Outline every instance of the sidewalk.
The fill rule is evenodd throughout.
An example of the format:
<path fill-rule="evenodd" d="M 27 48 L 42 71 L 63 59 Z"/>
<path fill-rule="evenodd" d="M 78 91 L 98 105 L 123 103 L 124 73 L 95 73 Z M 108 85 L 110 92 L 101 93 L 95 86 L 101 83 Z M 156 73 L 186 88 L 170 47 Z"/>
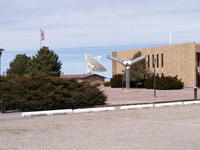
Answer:
<path fill-rule="evenodd" d="M 131 89 L 127 91 L 127 90 L 119 88 L 115 88 L 105 87 L 100 90 L 104 90 L 105 95 L 107 95 L 108 99 L 106 103 L 110 110 L 109 104 L 110 105 L 122 105 L 135 104 L 139 104 L 150 103 L 152 106 L 153 104 L 152 103 L 156 103 L 156 102 L 160 103 L 165 102 L 175 101 L 192 100 L 194 97 L 194 89 L 192 88 L 187 88 L 179 90 L 158 90 L 156 91 L 157 95 L 157 97 L 154 97 L 154 92 L 153 90 L 145 89 Z M 0 121 L 3 120 L 17 119 L 21 118 L 21 112 L 16 112 L 18 113 L 9 113 L 1 114 L 0 112 Z M 88 108 L 88 110 L 86 109 L 78 109 L 73 113 L 79 113 L 83 111 L 92 112 L 98 111 L 95 109 L 103 109 L 101 108 L 95 108 L 91 110 L 90 109 L 92 108 Z M 200 91 L 198 91 L 198 95 L 197 98 L 200 98 Z M 106 109 L 105 104 L 103 108 L 104 109 Z M 98 106 L 101 107 L 103 106 Z M 114 109 L 116 108 L 111 108 Z"/>
<path fill-rule="evenodd" d="M 194 89 L 192 88 L 187 88 L 179 90 L 156 90 L 157 96 L 158 97 L 154 97 L 154 91 L 151 89 L 131 89 L 127 91 L 127 90 L 119 88 L 115 88 L 105 87 L 104 90 L 105 95 L 109 96 L 108 97 L 107 104 L 112 105 L 134 104 L 146 103 L 161 102 L 171 101 L 184 100 L 189 100 L 194 99 Z M 198 95 L 197 98 L 200 98 L 200 91 L 198 91 Z"/>

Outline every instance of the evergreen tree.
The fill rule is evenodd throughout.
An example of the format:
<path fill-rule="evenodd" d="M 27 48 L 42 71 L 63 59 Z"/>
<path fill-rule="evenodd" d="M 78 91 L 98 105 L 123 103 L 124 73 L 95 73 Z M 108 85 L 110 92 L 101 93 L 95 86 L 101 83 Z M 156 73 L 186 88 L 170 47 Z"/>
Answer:
<path fill-rule="evenodd" d="M 131 66 L 131 71 L 130 75 L 131 77 L 131 81 L 138 82 L 139 82 L 145 79 L 151 75 L 149 74 L 151 74 L 149 69 L 146 67 L 146 63 L 145 59 L 143 60 L 142 60 L 136 63 Z M 142 55 L 142 54 L 143 53 L 139 52 L 137 53 L 132 57 L 135 58 L 136 58 Z"/>
<path fill-rule="evenodd" d="M 45 73 L 49 75 L 56 76 L 60 76 L 61 74 L 61 65 L 62 65 L 59 59 L 58 55 L 51 50 L 49 50 L 49 48 L 44 46 L 44 47 L 41 48 L 35 56 L 33 56 L 33 57 L 29 63 L 28 68 L 28 73 L 31 74 L 41 73 Z"/>
<path fill-rule="evenodd" d="M 27 68 L 28 64 L 30 61 L 30 57 L 29 57 L 24 54 L 19 54 L 17 55 L 16 55 L 15 59 L 10 63 L 10 67 L 11 68 L 7 69 L 7 74 L 10 75 L 23 75 L 27 73 Z"/>

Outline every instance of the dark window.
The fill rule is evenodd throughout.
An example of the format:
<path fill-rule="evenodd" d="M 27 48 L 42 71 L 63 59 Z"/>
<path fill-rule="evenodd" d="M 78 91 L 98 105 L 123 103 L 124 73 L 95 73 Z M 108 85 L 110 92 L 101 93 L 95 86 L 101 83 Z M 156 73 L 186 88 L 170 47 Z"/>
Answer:
<path fill-rule="evenodd" d="M 161 76 L 162 77 L 165 75 L 162 73 Z"/>
<path fill-rule="evenodd" d="M 200 53 L 198 53 L 198 66 L 200 66 Z"/>
<path fill-rule="evenodd" d="M 159 73 L 157 73 L 158 78 L 159 77 Z"/>
<path fill-rule="evenodd" d="M 154 58 L 154 54 L 152 54 L 152 65 L 154 68 L 154 62 L 153 64 L 154 60 L 153 62 Z"/>
<path fill-rule="evenodd" d="M 197 59 L 197 66 L 200 66 L 200 53 L 196 53 Z"/>
<path fill-rule="evenodd" d="M 159 55 L 157 53 L 157 67 L 159 67 Z"/>
<path fill-rule="evenodd" d="M 148 55 L 148 69 L 150 66 L 150 55 Z"/>
<path fill-rule="evenodd" d="M 164 59 L 163 61 L 164 57 L 163 59 L 163 52 L 161 55 L 161 67 L 165 66 L 164 65 Z"/>

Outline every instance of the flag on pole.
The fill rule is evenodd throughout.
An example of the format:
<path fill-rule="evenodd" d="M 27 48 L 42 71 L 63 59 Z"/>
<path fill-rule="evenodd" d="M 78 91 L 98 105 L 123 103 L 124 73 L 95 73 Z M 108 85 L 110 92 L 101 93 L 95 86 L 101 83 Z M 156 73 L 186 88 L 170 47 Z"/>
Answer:
<path fill-rule="evenodd" d="M 40 40 L 43 41 L 45 40 L 45 31 L 41 29 L 40 30 Z"/>

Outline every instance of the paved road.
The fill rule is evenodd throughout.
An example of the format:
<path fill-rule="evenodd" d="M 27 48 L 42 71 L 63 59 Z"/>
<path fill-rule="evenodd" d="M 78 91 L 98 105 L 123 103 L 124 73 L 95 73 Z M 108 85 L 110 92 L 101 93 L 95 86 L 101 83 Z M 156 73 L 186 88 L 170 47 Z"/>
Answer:
<path fill-rule="evenodd" d="M 147 150 L 200 150 L 200 105 L 192 105 L 190 106 L 183 106 L 156 108 L 151 108 L 136 110 L 131 110 L 93 113 L 60 115 L 54 116 L 43 116 L 23 119 L 18 117 L 9 119 L 3 118 L 0 119 L 0 150 L 66 150 L 70 149 L 75 150 Z"/>
<path fill-rule="evenodd" d="M 15 119 L 20 119 L 21 117 L 21 112 L 16 112 L 18 113 L 2 113 L 4 114 L 0 113 L 0 124 L 2 121 Z"/>

